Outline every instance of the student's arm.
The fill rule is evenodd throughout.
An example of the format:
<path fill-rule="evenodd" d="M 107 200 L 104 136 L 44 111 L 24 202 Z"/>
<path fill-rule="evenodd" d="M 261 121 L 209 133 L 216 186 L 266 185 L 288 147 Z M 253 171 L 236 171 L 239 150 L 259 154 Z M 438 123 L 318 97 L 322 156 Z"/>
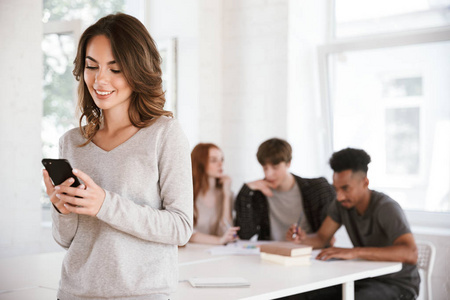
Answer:
<path fill-rule="evenodd" d="M 247 183 L 246 184 L 251 190 L 256 191 L 260 191 L 267 197 L 272 197 L 273 195 L 273 191 L 272 193 L 271 188 L 275 188 L 275 186 L 271 183 L 263 179 L 261 180 L 259 180 Z"/>
<path fill-rule="evenodd" d="M 220 178 L 220 182 L 222 185 L 223 199 L 222 206 L 223 204 L 222 211 L 221 219 L 220 221 L 227 225 L 232 223 L 232 209 L 233 195 L 231 189 L 231 179 L 229 176 L 225 175 Z"/>
<path fill-rule="evenodd" d="M 208 244 L 223 245 L 233 241 L 237 239 L 237 232 L 239 229 L 239 227 L 230 227 L 224 234 L 223 236 L 218 236 L 206 234 L 198 232 L 193 233 L 189 241 L 195 243 Z"/>
<path fill-rule="evenodd" d="M 295 243 L 299 243 L 309 245 L 315 249 L 319 249 L 323 248 L 329 244 L 335 233 L 341 225 L 333 220 L 330 216 L 327 216 L 318 231 L 314 234 L 307 235 L 301 228 L 295 229 L 294 226 L 291 226 L 286 234 L 286 239 Z M 296 233 L 296 236 L 294 237 L 293 233 Z"/>
<path fill-rule="evenodd" d="M 326 260 L 333 258 L 346 259 L 355 259 L 357 258 L 375 261 L 394 261 L 411 264 L 417 264 L 418 252 L 412 233 L 406 233 L 397 238 L 394 242 L 392 246 L 382 247 L 359 247 L 347 249 L 348 248 L 332 248 L 324 249 L 317 257 L 317 259 Z"/>

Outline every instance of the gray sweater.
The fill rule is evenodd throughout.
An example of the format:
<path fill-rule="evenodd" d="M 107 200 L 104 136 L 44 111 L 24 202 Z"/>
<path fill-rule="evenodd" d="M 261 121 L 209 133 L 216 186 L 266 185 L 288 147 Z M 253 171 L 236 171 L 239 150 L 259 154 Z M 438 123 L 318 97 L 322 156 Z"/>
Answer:
<path fill-rule="evenodd" d="M 69 131 L 60 138 L 60 157 L 68 159 L 72 166 L 88 174 L 107 193 L 104 202 L 96 217 L 74 214 L 62 215 L 53 208 L 53 235 L 56 242 L 68 250 L 63 262 L 58 298 L 65 300 L 76 299 L 168 299 L 168 295 L 176 288 L 178 281 L 177 246 L 187 243 L 192 233 L 193 221 L 193 199 L 190 154 L 188 142 L 177 121 L 166 117 L 160 117 L 154 124 L 140 130 L 128 140 L 111 151 L 105 151 L 91 143 L 83 147 L 77 147 L 85 141 L 77 128 Z"/>

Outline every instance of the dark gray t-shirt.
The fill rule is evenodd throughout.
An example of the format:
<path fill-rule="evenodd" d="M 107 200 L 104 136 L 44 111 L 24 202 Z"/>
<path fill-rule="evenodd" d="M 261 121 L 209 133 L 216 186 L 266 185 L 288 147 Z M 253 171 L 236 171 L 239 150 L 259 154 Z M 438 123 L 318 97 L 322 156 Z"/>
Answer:
<path fill-rule="evenodd" d="M 411 232 L 405 215 L 398 203 L 385 194 L 371 190 L 371 196 L 368 208 L 363 215 L 359 215 L 355 208 L 347 209 L 342 206 L 336 201 L 330 203 L 328 210 L 328 215 L 336 222 L 344 225 L 352 242 L 355 247 L 382 247 L 391 246 L 396 239 L 402 235 Z M 404 264 L 402 270 L 396 273 L 378 277 L 377 279 L 397 285 L 417 295 L 420 282 L 418 271 L 416 265 Z"/>

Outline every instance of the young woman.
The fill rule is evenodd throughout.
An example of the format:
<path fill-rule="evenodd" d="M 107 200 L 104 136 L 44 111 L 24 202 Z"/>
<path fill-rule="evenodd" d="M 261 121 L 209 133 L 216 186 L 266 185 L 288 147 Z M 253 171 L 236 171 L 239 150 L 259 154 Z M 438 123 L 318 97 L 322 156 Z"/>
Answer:
<path fill-rule="evenodd" d="M 216 145 L 208 143 L 199 143 L 193 150 L 191 154 L 192 168 L 194 191 L 194 232 L 189 242 L 213 244 L 224 244 L 236 240 L 239 227 L 232 227 L 232 205 L 231 178 L 223 174 L 223 153 Z"/>
<path fill-rule="evenodd" d="M 185 244 L 191 236 L 193 224 L 191 169 L 188 142 L 177 121 L 171 118 L 171 113 L 163 109 L 165 101 L 162 85 L 160 64 L 161 60 L 155 44 L 145 27 L 134 17 L 119 13 L 105 17 L 85 30 L 80 39 L 73 73 L 79 82 L 79 98 L 78 105 L 81 111 L 80 128 L 69 131 L 60 138 L 60 157 L 68 159 L 74 168 L 74 174 L 84 183 L 77 188 L 70 187 L 72 181 L 68 180 L 59 186 L 53 186 L 47 171 L 43 171 L 47 192 L 54 207 L 52 214 L 54 239 L 68 251 L 63 262 L 58 299 L 167 299 L 178 283 L 177 246 Z"/>

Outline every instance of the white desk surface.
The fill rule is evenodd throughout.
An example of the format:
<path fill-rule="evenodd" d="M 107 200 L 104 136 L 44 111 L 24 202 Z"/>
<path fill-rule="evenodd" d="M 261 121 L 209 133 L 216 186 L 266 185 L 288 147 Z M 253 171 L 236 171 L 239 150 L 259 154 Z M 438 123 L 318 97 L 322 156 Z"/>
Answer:
<path fill-rule="evenodd" d="M 299 293 L 320 288 L 354 281 L 365 278 L 378 276 L 399 271 L 402 263 L 390 262 L 346 261 L 335 261 L 325 262 L 313 260 L 311 266 L 283 266 L 260 260 L 259 256 L 212 256 L 205 250 L 212 247 L 207 245 L 190 244 L 179 249 L 179 263 L 180 281 L 177 292 L 171 296 L 171 300 L 210 299 L 271 299 Z M 10 258 L 0 259 L 0 300 L 19 299 L 33 299 L 38 300 L 56 299 L 56 293 L 60 276 L 61 263 L 66 252 L 58 252 Z M 215 277 L 242 277 L 250 281 L 251 286 L 247 288 L 193 288 L 186 280 L 192 277 Z"/>
<path fill-rule="evenodd" d="M 173 295 L 172 300 L 217 299 L 272 299 L 353 281 L 393 273 L 401 270 L 401 263 L 395 262 L 348 261 L 340 260 L 324 262 L 325 261 L 312 260 L 312 264 L 308 266 L 284 266 L 264 261 L 258 256 L 210 256 L 205 250 L 209 246 L 189 244 L 185 249 L 180 249 L 180 257 L 192 262 L 188 265 L 180 265 L 180 281 L 178 291 Z M 188 282 L 184 281 L 192 277 L 242 277 L 251 282 L 251 288 L 192 288 Z M 195 252 L 197 261 L 190 260 Z M 203 252 L 207 258 L 198 254 Z"/>

